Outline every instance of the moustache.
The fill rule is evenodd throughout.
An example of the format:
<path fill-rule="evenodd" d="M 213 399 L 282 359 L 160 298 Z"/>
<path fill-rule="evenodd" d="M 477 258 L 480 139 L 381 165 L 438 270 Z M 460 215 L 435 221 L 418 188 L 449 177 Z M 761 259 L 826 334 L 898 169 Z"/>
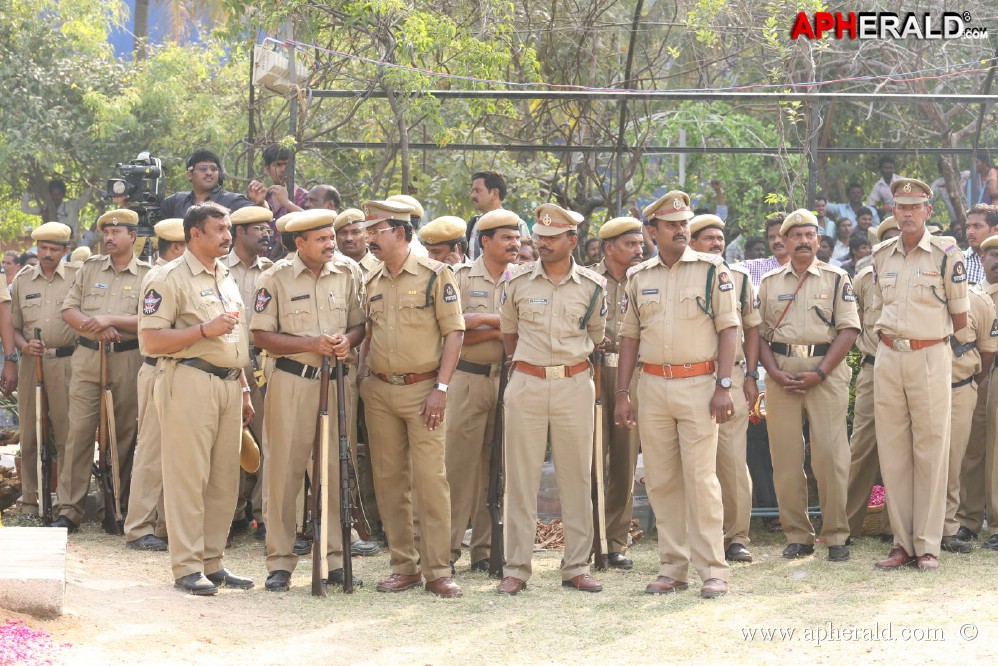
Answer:
<path fill-rule="evenodd" d="M 812 248 L 808 245 L 801 245 L 796 248 L 796 251 L 805 250 L 812 251 Z"/>

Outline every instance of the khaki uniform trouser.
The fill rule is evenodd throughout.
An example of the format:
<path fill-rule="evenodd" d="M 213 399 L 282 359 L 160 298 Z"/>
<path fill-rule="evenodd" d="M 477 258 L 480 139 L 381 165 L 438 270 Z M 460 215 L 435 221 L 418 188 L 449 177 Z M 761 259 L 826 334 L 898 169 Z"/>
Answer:
<path fill-rule="evenodd" d="M 666 379 L 641 372 L 638 382 L 638 397 L 641 408 L 638 420 L 645 466 L 647 494 L 656 518 L 660 564 L 659 574 L 684 582 L 688 581 L 690 560 L 703 580 L 714 578 L 728 580 L 729 567 L 724 558 L 723 509 L 720 485 L 716 475 L 717 447 L 717 426 L 710 413 L 710 403 L 715 387 L 714 374 L 682 379 Z"/>
<path fill-rule="evenodd" d="M 470 558 L 472 563 L 489 558 L 491 550 L 491 520 L 486 498 L 488 487 L 499 381 L 498 368 L 491 377 L 457 370 L 451 378 L 445 423 L 446 435 L 446 463 L 451 506 L 451 531 L 450 558 L 453 563 L 460 559 L 463 539 L 470 519 L 472 528 Z"/>
<path fill-rule="evenodd" d="M 734 415 L 730 420 L 718 427 L 716 474 L 720 485 L 723 507 L 724 548 L 733 544 L 750 545 L 749 532 L 752 504 L 752 483 L 747 464 L 747 432 L 749 416 L 749 409 L 744 392 L 744 368 L 740 363 L 733 366 L 731 395 L 734 405 Z"/>
<path fill-rule="evenodd" d="M 998 440 L 998 384 L 994 390 L 989 392 L 987 407 L 987 437 L 984 461 L 984 490 L 985 510 L 981 513 L 986 513 L 990 534 L 998 534 L 998 512 L 995 507 L 998 500 L 998 455 L 996 455 L 996 440 Z"/>
<path fill-rule="evenodd" d="M 39 508 L 38 492 L 40 467 L 36 431 L 36 357 L 22 356 L 19 365 L 17 398 L 20 429 L 22 512 L 32 514 L 38 514 Z M 65 450 L 70 424 L 68 411 L 72 368 L 72 357 L 43 359 L 43 370 L 48 407 L 48 419 L 55 446 L 55 452 L 60 469 L 66 459 Z"/>
<path fill-rule="evenodd" d="M 445 433 L 442 427 L 432 431 L 425 426 L 424 417 L 418 413 L 435 383 L 426 381 L 406 386 L 391 385 L 371 376 L 360 384 L 360 396 L 364 401 L 375 486 L 380 505 L 391 509 L 380 514 L 389 544 L 393 573 L 412 575 L 420 571 L 416 560 L 421 559 L 422 573 L 427 581 L 450 576 L 450 502 L 445 463 Z M 412 492 L 419 493 L 419 522 L 424 530 L 418 555 L 414 542 Z"/>
<path fill-rule="evenodd" d="M 990 390 L 991 376 L 994 372 L 993 367 L 978 389 L 978 402 L 973 417 L 973 423 L 967 449 L 961 465 L 960 494 L 960 504 L 956 516 L 959 523 L 975 534 L 979 533 L 983 525 L 986 506 L 993 506 L 988 500 L 990 487 L 993 476 L 990 470 L 994 444 L 994 433 L 998 431 L 993 423 L 995 412 L 998 407 L 998 389 Z M 991 520 L 995 524 L 998 520 Z"/>
<path fill-rule="evenodd" d="M 155 384 L 154 398 L 161 420 L 164 507 L 169 537 L 169 552 L 174 579 L 196 572 L 211 574 L 223 568 L 222 557 L 239 489 L 239 455 L 241 442 L 242 396 L 239 382 L 224 380 L 194 368 L 170 361 L 165 363 Z"/>
<path fill-rule="evenodd" d="M 536 535 L 537 499 L 549 436 L 563 522 L 565 547 L 561 568 L 562 579 L 567 580 L 590 571 L 588 560 L 593 546 L 592 467 L 595 388 L 589 373 L 583 372 L 568 378 L 550 381 L 514 371 L 509 379 L 504 402 L 505 453 L 506 485 L 505 508 L 506 563 L 503 574 L 525 581 L 531 577 L 533 549 Z"/>
<path fill-rule="evenodd" d="M 880 343 L 876 356 L 874 391 L 875 395 L 876 427 L 880 465 L 889 501 L 887 506 L 894 535 L 894 543 L 910 555 L 919 556 L 926 554 L 939 555 L 945 514 L 947 477 L 950 437 L 952 356 L 948 344 L 940 343 L 924 349 L 908 352 L 893 351 Z"/>
<path fill-rule="evenodd" d="M 303 488 L 306 469 L 310 470 L 319 408 L 320 381 L 299 377 L 277 369 L 271 376 L 265 405 L 266 417 L 268 470 L 265 476 L 267 504 L 264 519 L 267 526 L 267 568 L 269 572 L 280 570 L 293 572 L 298 561 L 293 549 L 295 539 L 297 510 L 301 507 L 300 494 Z M 328 533 L 325 537 L 325 551 L 330 572 L 343 566 L 343 549 L 340 515 L 339 439 L 337 424 L 337 402 L 335 382 L 331 381 L 329 389 L 329 449 L 325 472 L 328 476 Z M 313 492 L 318 491 L 322 480 L 311 478 Z"/>
<path fill-rule="evenodd" d="M 850 441 L 851 457 L 846 507 L 850 536 L 860 537 L 873 486 L 880 472 L 874 416 L 874 373 L 873 366 L 863 363 L 857 376 L 852 436 Z M 891 534 L 889 512 L 881 510 L 880 534 Z"/>
<path fill-rule="evenodd" d="M 72 357 L 72 378 L 70 386 L 68 417 L 70 425 L 64 456 L 60 464 L 58 497 L 60 514 L 78 524 L 83 520 L 86 498 L 90 484 L 99 416 L 99 403 L 102 390 L 100 383 L 100 352 L 79 345 Z M 138 371 L 143 359 L 137 350 L 108 353 L 108 378 L 114 402 L 114 413 L 117 438 L 116 449 L 120 466 L 121 498 L 119 498 L 123 513 L 126 508 L 131 476 L 132 455 L 137 427 L 138 403 L 136 385 Z"/>
<path fill-rule="evenodd" d="M 616 404 L 616 392 L 617 368 L 604 366 L 601 371 L 603 414 L 603 443 L 606 490 L 605 505 L 607 552 L 626 552 L 633 510 L 634 476 L 640 441 L 637 429 L 628 429 L 615 425 L 613 417 Z M 630 387 L 632 399 L 637 410 L 636 399 L 637 374 L 634 374 Z"/>
<path fill-rule="evenodd" d="M 809 422 L 811 465 L 817 483 L 822 521 L 822 540 L 826 546 L 844 545 L 849 535 L 849 527 L 846 515 L 846 499 L 851 455 L 846 430 L 846 415 L 849 395 L 850 371 L 844 360 L 823 381 L 802 395 L 788 393 L 774 382 L 766 397 L 767 417 L 766 421 L 772 455 L 774 485 L 777 495 L 781 523 L 788 543 L 814 544 L 815 532 L 808 515 L 808 489 L 804 469 L 803 418 L 806 413 Z M 777 364 L 786 372 L 813 371 L 822 362 L 820 357 L 794 358 L 777 355 Z"/>
<path fill-rule="evenodd" d="M 161 424 L 153 396 L 155 381 L 158 375 L 156 367 L 143 363 L 139 370 L 137 378 L 138 412 L 138 432 L 129 497 L 129 510 L 124 526 L 126 541 L 133 541 L 145 535 L 153 535 L 163 538 L 167 537 L 163 498 Z"/>
<path fill-rule="evenodd" d="M 970 383 L 952 390 L 950 451 L 947 463 L 946 504 L 943 532 L 943 536 L 954 536 L 960 525 L 957 516 L 960 499 L 960 474 L 962 464 L 970 437 L 974 412 L 977 406 L 979 388 L 974 380 Z"/>

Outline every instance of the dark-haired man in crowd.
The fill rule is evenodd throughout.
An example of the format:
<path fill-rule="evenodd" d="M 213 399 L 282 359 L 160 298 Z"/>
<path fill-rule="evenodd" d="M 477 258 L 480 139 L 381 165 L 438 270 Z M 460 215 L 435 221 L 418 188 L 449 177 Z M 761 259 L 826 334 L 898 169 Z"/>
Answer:
<path fill-rule="evenodd" d="M 470 196 L 473 206 L 478 214 L 469 221 L 466 234 L 469 243 L 468 258 L 474 260 L 482 253 L 476 222 L 481 216 L 490 211 L 502 208 L 507 192 L 507 185 L 504 177 L 500 172 L 492 170 L 475 172 L 472 176 Z M 531 234 L 526 222 L 521 222 L 520 231 L 521 238 L 526 238 Z"/>
<path fill-rule="evenodd" d="M 232 210 L 235 210 L 253 204 L 248 198 L 241 194 L 223 190 L 224 173 L 220 159 L 214 152 L 200 147 L 192 153 L 186 163 L 186 173 L 192 189 L 188 192 L 179 192 L 165 198 L 160 205 L 161 218 L 183 218 L 189 208 L 195 204 L 210 200 Z"/>

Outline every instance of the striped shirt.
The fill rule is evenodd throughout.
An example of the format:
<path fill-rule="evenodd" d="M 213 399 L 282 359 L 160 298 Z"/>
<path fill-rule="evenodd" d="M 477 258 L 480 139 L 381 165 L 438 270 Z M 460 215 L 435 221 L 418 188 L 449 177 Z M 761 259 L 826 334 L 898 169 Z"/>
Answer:
<path fill-rule="evenodd" d="M 774 255 L 766 258 L 746 260 L 739 263 L 736 265 L 748 271 L 753 285 L 758 288 L 764 275 L 770 271 L 778 268 L 782 265 Z"/>

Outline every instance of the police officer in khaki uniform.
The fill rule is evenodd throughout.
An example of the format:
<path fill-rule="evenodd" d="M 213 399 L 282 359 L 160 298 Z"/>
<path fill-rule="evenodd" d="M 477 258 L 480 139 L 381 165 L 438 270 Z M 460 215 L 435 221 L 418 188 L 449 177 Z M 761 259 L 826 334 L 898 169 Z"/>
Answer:
<path fill-rule="evenodd" d="M 382 592 L 401 592 L 417 586 L 422 580 L 413 539 L 411 490 L 419 494 L 419 522 L 423 529 L 421 564 L 427 581 L 425 589 L 443 597 L 461 596 L 461 588 L 450 578 L 450 503 L 445 464 L 445 438 L 443 430 L 447 391 L 460 353 L 464 323 L 453 273 L 444 265 L 412 254 L 409 243 L 414 233 L 410 221 L 411 206 L 395 202 L 370 201 L 363 203 L 370 248 L 383 263 L 367 276 L 366 291 L 369 330 L 360 351 L 360 393 L 365 405 L 375 483 L 380 504 L 393 509 L 381 515 L 391 552 L 392 574 L 376 586 Z"/>
<path fill-rule="evenodd" d="M 618 321 L 622 308 L 627 270 L 643 260 L 643 235 L 641 221 L 630 217 L 620 217 L 608 221 L 601 226 L 598 234 L 604 258 L 591 268 L 606 279 L 608 310 L 603 344 L 596 360 L 602 363 L 601 386 L 596 386 L 607 414 L 612 414 L 616 403 L 615 394 L 619 344 L 617 336 Z M 603 418 L 603 436 L 606 478 L 606 531 L 608 564 L 612 567 L 629 570 L 634 563 L 624 555 L 627 550 L 633 504 L 634 473 L 639 447 L 638 431 L 615 425 L 612 418 Z"/>
<path fill-rule="evenodd" d="M 231 243 L 229 210 L 213 202 L 205 202 L 189 208 L 183 221 L 188 247 L 182 257 L 161 268 L 145 287 L 139 327 L 147 353 L 163 357 L 153 393 L 162 426 L 161 439 L 169 451 L 163 455 L 163 486 L 171 565 L 176 588 L 201 596 L 215 594 L 221 586 L 245 589 L 253 587 L 253 580 L 235 575 L 223 567 L 223 551 L 238 493 L 241 424 L 250 422 L 254 414 L 244 369 L 248 363 L 249 346 L 240 322 L 246 316 L 239 290 L 220 259 L 227 254 Z"/>
<path fill-rule="evenodd" d="M 79 334 L 79 345 L 73 355 L 69 411 L 70 428 L 66 444 L 65 458 L 61 460 L 58 493 L 60 518 L 52 524 L 75 532 L 83 516 L 94 456 L 94 435 L 99 421 L 100 373 L 100 342 L 104 342 L 104 353 L 107 353 L 108 379 L 114 398 L 114 416 L 117 434 L 116 451 L 120 462 L 121 504 L 125 509 L 138 412 L 136 380 L 142 361 L 136 334 L 142 280 L 151 265 L 136 259 L 132 251 L 136 236 L 137 213 L 127 209 L 117 209 L 104 214 L 96 221 L 108 254 L 92 256 L 81 267 L 63 304 L 62 315 L 65 322 Z"/>
<path fill-rule="evenodd" d="M 231 213 L 233 241 L 230 253 L 222 260 L 238 286 L 244 303 L 251 303 L 256 293 L 256 280 L 274 263 L 266 256 L 270 246 L 272 213 L 269 209 L 257 206 L 247 206 Z M 251 503 L 253 519 L 257 522 L 256 538 L 262 541 L 265 537 L 263 479 L 266 460 L 261 458 L 261 466 L 253 476 L 241 471 L 240 493 L 233 519 L 233 532 L 240 531 L 246 524 L 246 503 Z M 250 427 L 257 441 L 263 441 L 263 390 L 251 379 L 249 383 L 252 390 L 251 397 L 254 408 L 254 420 Z M 244 370 L 248 378 L 252 378 L 259 365 L 258 352 L 251 347 L 250 365 Z M 249 334 L 249 321 L 240 321 L 244 331 Z"/>
<path fill-rule="evenodd" d="M 852 436 L 850 440 L 851 458 L 847 491 L 846 511 L 851 537 L 859 537 L 861 533 L 873 484 L 880 473 L 874 418 L 874 374 L 873 370 L 879 338 L 873 329 L 881 311 L 880 296 L 875 284 L 872 257 L 866 266 L 858 270 L 853 280 L 861 326 L 861 332 L 855 344 L 861 355 L 860 368 L 856 381 Z M 878 242 L 898 236 L 900 232 L 893 217 L 889 217 L 872 230 Z M 882 538 L 890 538 L 890 524 L 887 510 L 881 510 L 880 533 Z"/>
<path fill-rule="evenodd" d="M 953 353 L 951 427 L 946 496 L 946 510 L 941 548 L 947 551 L 966 554 L 972 551 L 971 543 L 955 536 L 960 525 L 957 519 L 960 497 L 960 472 L 970 437 L 974 413 L 978 403 L 978 389 L 984 378 L 993 366 L 995 354 L 998 349 L 998 323 L 994 304 L 990 297 L 973 284 L 968 289 L 969 308 L 967 326 L 951 336 L 950 342 Z"/>
<path fill-rule="evenodd" d="M 467 249 L 468 245 L 466 237 L 467 223 L 461 218 L 454 216 L 445 216 L 434 219 L 418 231 L 418 236 L 428 253 L 429 258 L 453 266 L 464 265 L 467 260 Z"/>
<path fill-rule="evenodd" d="M 987 430 L 984 460 L 985 500 L 989 521 L 990 536 L 981 546 L 992 551 L 998 551 L 998 516 L 996 516 L 995 501 L 998 497 L 998 458 L 995 454 L 995 447 L 998 440 L 998 388 L 996 384 L 994 367 L 998 366 L 992 365 L 987 404 Z M 991 236 L 981 244 L 986 283 L 982 283 L 986 293 L 998 308 L 998 236 Z"/>
<path fill-rule="evenodd" d="M 251 327 L 256 345 L 276 357 L 276 368 L 271 376 L 265 405 L 267 437 L 264 441 L 269 468 L 264 478 L 266 503 L 268 591 L 286 591 L 299 558 L 292 552 L 295 538 L 297 499 L 302 489 L 315 438 L 316 418 L 302 418 L 319 412 L 319 381 L 323 356 L 345 360 L 352 347 L 359 345 L 364 333 L 364 315 L 361 308 L 360 287 L 345 259 L 334 254 L 333 210 L 315 209 L 303 212 L 287 225 L 286 231 L 295 234 L 297 251 L 293 261 L 282 261 L 260 281 L 254 298 Z M 341 530 L 331 528 L 326 536 L 325 552 L 329 562 L 329 584 L 343 584 L 343 547 Z M 333 488 L 339 481 L 339 457 L 330 454 L 325 471 Z M 332 491 L 329 500 L 330 516 L 338 516 L 340 494 Z M 330 441 L 338 441 L 337 421 L 330 419 Z M 330 385 L 330 405 L 336 405 L 336 388 Z"/>
<path fill-rule="evenodd" d="M 57 460 L 65 460 L 65 445 L 69 429 L 68 412 L 72 357 L 76 335 L 61 318 L 61 306 L 77 272 L 77 267 L 67 265 L 62 259 L 66 252 L 72 233 L 70 226 L 57 222 L 49 222 L 38 227 L 31 234 L 37 245 L 39 264 L 23 269 L 15 278 L 11 287 L 11 311 L 15 343 L 22 353 L 19 372 L 18 413 L 22 427 L 20 431 L 22 501 L 22 514 L 38 515 L 38 445 L 35 427 L 35 391 L 37 358 L 42 357 L 48 413 L 42 416 L 51 423 Z M 41 333 L 40 340 L 35 333 L 39 328 Z"/>
<path fill-rule="evenodd" d="M 722 498 L 725 553 L 726 561 L 752 562 L 752 554 L 748 549 L 752 502 L 752 481 L 747 465 L 747 434 L 749 411 L 755 404 L 759 392 L 757 388 L 759 343 L 758 326 L 761 322 L 749 273 L 736 265 L 729 267 L 738 304 L 739 323 L 736 338 L 735 360 L 732 370 L 732 398 L 735 413 L 731 419 L 718 427 L 717 461 L 716 470 Z M 690 247 L 696 251 L 723 257 L 725 248 L 724 221 L 715 215 L 698 215 L 690 220 Z"/>
<path fill-rule="evenodd" d="M 879 244 L 874 251 L 875 274 L 884 307 L 874 329 L 880 336 L 874 369 L 875 418 L 879 460 L 886 489 L 895 546 L 887 559 L 875 563 L 879 569 L 893 569 L 917 563 L 919 570 L 937 570 L 945 514 L 947 467 L 950 433 L 952 355 L 947 337 L 967 325 L 967 274 L 963 255 L 949 238 L 933 237 L 925 227 L 932 210 L 929 186 L 915 179 L 898 179 L 890 185 L 895 202 L 893 211 L 902 235 Z"/>
<path fill-rule="evenodd" d="M 140 336 L 140 351 L 144 360 L 137 377 L 138 411 L 138 432 L 129 497 L 129 509 L 124 526 L 126 547 L 134 550 L 167 551 L 167 537 L 163 495 L 161 433 L 161 425 L 153 397 L 153 391 L 157 372 L 158 357 L 147 354 Z M 153 267 L 144 278 L 141 293 L 161 267 L 183 255 L 186 245 L 182 218 L 170 218 L 159 222 L 154 227 L 158 242 L 158 256 Z"/>
<path fill-rule="evenodd" d="M 502 370 L 503 352 L 499 313 L 500 282 L 519 251 L 519 216 L 502 208 L 483 215 L 477 227 L 481 233 L 483 254 L 472 263 L 459 267 L 455 273 L 466 329 L 460 358 L 451 382 L 449 411 L 450 417 L 446 422 L 446 463 L 451 502 L 451 562 L 460 560 L 462 543 L 470 519 L 472 531 L 470 546 L 471 571 L 488 572 L 491 549 L 491 520 L 486 502 L 500 374 Z M 432 253 L 435 245 L 430 243 L 428 250 Z"/>
<path fill-rule="evenodd" d="M 337 249 L 340 253 L 357 262 L 361 267 L 365 275 L 369 274 L 380 261 L 369 251 L 364 224 L 364 213 L 358 209 L 350 208 L 338 214 L 334 222 L 334 228 L 336 232 L 336 243 Z"/>
<path fill-rule="evenodd" d="M 561 567 L 562 585 L 587 592 L 602 592 L 602 585 L 590 576 L 589 558 L 593 542 L 592 470 L 593 452 L 593 406 L 595 393 L 588 356 L 603 341 L 607 311 L 604 277 L 574 262 L 572 254 L 578 244 L 577 226 L 584 218 L 549 202 L 536 208 L 534 229 L 540 260 L 515 267 L 506 281 L 500 299 L 500 319 L 506 353 L 513 361 L 512 372 L 505 392 L 506 562 L 497 592 L 513 596 L 524 588 L 532 573 L 532 559 L 536 530 L 537 497 L 548 438 L 551 444 L 565 532 L 565 549 Z"/>
<path fill-rule="evenodd" d="M 658 577 L 645 588 L 648 594 L 665 594 L 687 589 L 690 558 L 702 579 L 701 597 L 712 598 L 727 594 L 729 567 L 724 557 L 722 496 L 716 474 L 718 425 L 734 417 L 731 376 L 739 321 L 733 279 L 719 256 L 697 253 L 689 247 L 689 220 L 693 217 L 686 192 L 671 191 L 643 210 L 660 253 L 631 270 L 625 292 L 626 307 L 618 334 L 621 340 L 614 422 L 633 428 L 638 416 L 630 400 L 629 388 L 636 361 L 643 362 L 638 382 L 639 423 L 648 495 L 658 523 L 660 568 Z"/>
<path fill-rule="evenodd" d="M 788 215 L 779 231 L 791 253 L 791 262 L 763 276 L 759 291 L 761 324 L 760 358 L 773 385 L 767 393 L 767 427 L 772 455 L 774 484 L 780 511 L 780 520 L 788 542 L 782 556 L 791 560 L 813 554 L 815 533 L 807 514 L 808 496 L 804 471 L 803 418 L 806 413 L 809 423 L 811 462 L 817 483 L 822 517 L 822 542 L 829 547 L 828 561 L 847 561 L 849 529 L 845 511 L 850 457 L 846 420 L 851 372 L 844 359 L 859 333 L 860 323 L 856 307 L 857 299 L 847 272 L 817 260 L 819 224 L 812 212 L 802 208 Z"/>

